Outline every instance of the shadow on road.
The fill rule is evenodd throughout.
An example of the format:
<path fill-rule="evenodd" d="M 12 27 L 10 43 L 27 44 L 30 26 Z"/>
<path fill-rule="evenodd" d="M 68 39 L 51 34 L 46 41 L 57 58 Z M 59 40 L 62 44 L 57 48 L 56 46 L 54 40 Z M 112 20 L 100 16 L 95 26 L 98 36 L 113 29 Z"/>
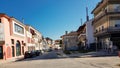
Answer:
<path fill-rule="evenodd" d="M 60 57 L 60 54 L 56 53 L 58 52 L 53 51 L 52 52 L 48 52 L 42 55 L 33 57 L 32 58 L 28 58 L 15 61 L 15 62 L 26 61 L 39 60 L 48 60 L 57 59 L 68 58 L 66 57 L 62 57 L 64 56 Z"/>
<path fill-rule="evenodd" d="M 24 59 L 16 61 L 14 62 L 27 61 L 40 60 L 46 60 L 59 59 L 63 59 L 67 58 L 65 59 L 70 58 L 87 58 L 90 57 L 88 58 L 101 57 L 112 57 L 117 56 L 117 54 L 113 55 L 96 55 L 92 54 L 94 55 L 90 54 L 85 54 L 81 56 L 75 55 L 72 56 L 59 53 L 60 52 L 53 51 L 52 52 L 48 52 L 42 55 L 31 58 Z"/>

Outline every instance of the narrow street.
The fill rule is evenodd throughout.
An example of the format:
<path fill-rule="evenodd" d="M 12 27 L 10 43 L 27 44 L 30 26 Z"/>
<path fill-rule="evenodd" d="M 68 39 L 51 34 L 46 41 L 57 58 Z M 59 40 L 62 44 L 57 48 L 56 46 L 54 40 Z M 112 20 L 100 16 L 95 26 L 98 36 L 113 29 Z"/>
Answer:
<path fill-rule="evenodd" d="M 120 63 L 119 60 L 119 58 L 117 57 L 97 57 L 91 58 L 93 57 L 89 58 L 59 58 L 59 57 L 56 53 L 55 51 L 51 51 L 53 52 L 44 53 L 46 54 L 33 58 L 31 58 L 25 59 L 21 61 L 12 62 L 2 65 L 0 65 L 0 68 L 79 68 L 77 67 L 84 68 L 120 68 L 116 65 Z"/>

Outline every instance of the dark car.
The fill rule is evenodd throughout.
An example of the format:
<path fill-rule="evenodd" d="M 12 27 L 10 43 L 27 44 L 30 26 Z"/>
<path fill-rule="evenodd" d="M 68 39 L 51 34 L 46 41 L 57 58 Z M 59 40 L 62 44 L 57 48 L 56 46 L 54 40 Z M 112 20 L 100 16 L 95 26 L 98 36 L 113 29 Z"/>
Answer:
<path fill-rule="evenodd" d="M 41 52 L 39 51 L 41 50 L 36 50 L 35 53 L 36 56 L 39 56 Z"/>
<path fill-rule="evenodd" d="M 36 55 L 36 51 L 31 51 L 31 57 L 35 57 Z"/>
<path fill-rule="evenodd" d="M 30 51 L 26 51 L 24 55 L 24 58 L 30 58 L 31 56 L 31 52 Z"/>
<path fill-rule="evenodd" d="M 36 56 L 36 52 L 34 51 L 26 51 L 24 57 L 25 58 L 31 58 Z"/>

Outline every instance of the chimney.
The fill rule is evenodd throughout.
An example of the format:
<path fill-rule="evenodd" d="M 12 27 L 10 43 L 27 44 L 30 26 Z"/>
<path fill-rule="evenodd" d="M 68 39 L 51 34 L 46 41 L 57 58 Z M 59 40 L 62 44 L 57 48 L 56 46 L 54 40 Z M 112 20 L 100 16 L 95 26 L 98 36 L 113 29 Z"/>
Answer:
<path fill-rule="evenodd" d="M 68 31 L 65 31 L 65 35 L 69 34 L 68 33 Z"/>
<path fill-rule="evenodd" d="M 86 7 L 86 20 L 89 21 L 88 11 L 88 7 Z"/>

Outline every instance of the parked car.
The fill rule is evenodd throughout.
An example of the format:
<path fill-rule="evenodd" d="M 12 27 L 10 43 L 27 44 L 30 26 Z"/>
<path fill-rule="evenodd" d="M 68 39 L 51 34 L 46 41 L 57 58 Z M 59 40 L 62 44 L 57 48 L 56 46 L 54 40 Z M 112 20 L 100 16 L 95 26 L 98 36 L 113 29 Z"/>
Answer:
<path fill-rule="evenodd" d="M 35 52 L 36 56 L 38 56 L 42 53 L 41 52 L 40 50 L 36 50 Z"/>
<path fill-rule="evenodd" d="M 35 51 L 31 51 L 31 57 L 35 57 L 36 56 L 36 52 Z"/>
<path fill-rule="evenodd" d="M 120 58 L 120 51 L 118 51 L 118 55 Z"/>
<path fill-rule="evenodd" d="M 31 52 L 30 51 L 26 51 L 24 55 L 24 58 L 30 58 L 31 56 Z"/>
<path fill-rule="evenodd" d="M 36 56 L 36 55 L 35 51 L 26 51 L 24 55 L 24 58 L 31 58 Z"/>

